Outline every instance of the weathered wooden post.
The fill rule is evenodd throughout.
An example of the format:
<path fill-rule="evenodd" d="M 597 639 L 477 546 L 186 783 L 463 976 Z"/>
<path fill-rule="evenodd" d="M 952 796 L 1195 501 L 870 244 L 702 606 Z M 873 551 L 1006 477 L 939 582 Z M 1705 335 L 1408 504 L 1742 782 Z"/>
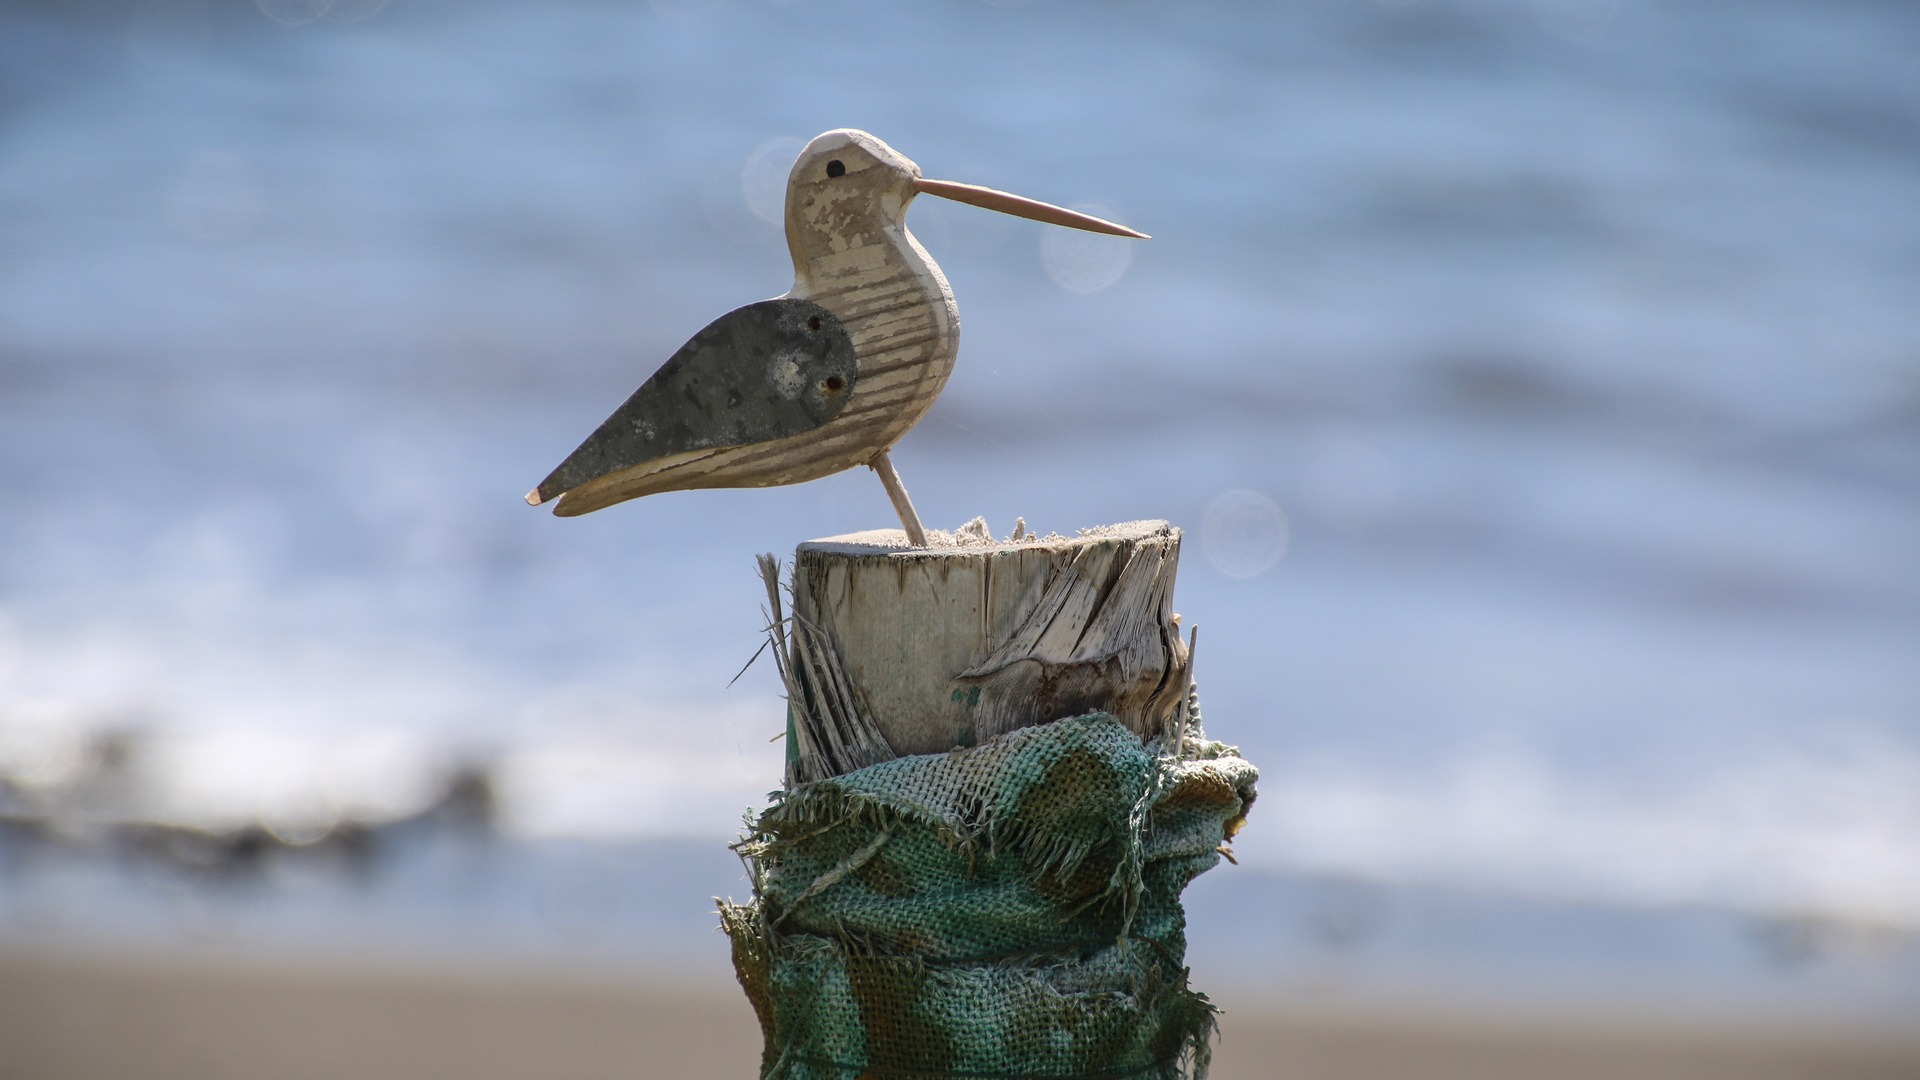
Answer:
<path fill-rule="evenodd" d="M 1073 538 L 1055 535 L 992 540 L 983 522 L 939 537 L 934 546 L 912 547 L 901 530 L 883 529 L 812 541 L 798 546 L 793 574 L 794 649 L 789 690 L 795 706 L 794 781 L 820 779 L 895 756 L 943 752 L 1051 720 L 1094 712 L 1109 713 L 1146 739 L 1171 730 L 1181 721 L 1188 700 L 1190 658 L 1171 608 L 1181 533 L 1165 521 L 1140 521 L 1085 530 Z"/>
<path fill-rule="evenodd" d="M 740 976 L 766 1035 L 762 1075 L 803 1080 L 861 1076 L 1181 1077 L 1205 1072 L 1213 1008 L 1186 985 L 1181 888 L 1218 859 L 1253 799 L 1254 768 L 1199 732 L 1190 641 L 1182 643 L 1172 605 L 1181 533 L 1165 521 L 1140 521 L 1057 535 L 992 539 L 980 521 L 911 546 L 902 530 L 876 530 L 802 543 L 791 571 L 791 617 L 783 614 L 777 561 L 761 557 L 789 708 L 788 788 L 738 845 L 752 872 L 753 900 L 720 905 Z"/>

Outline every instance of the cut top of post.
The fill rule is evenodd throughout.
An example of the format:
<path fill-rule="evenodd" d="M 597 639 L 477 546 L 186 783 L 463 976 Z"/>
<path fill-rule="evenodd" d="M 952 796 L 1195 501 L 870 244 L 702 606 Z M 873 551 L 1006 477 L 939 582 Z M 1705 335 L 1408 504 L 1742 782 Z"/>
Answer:
<path fill-rule="evenodd" d="M 902 529 L 890 528 L 871 529 L 811 540 L 798 544 L 798 553 L 819 552 L 847 556 L 897 555 L 911 557 L 949 557 L 956 554 L 978 555 L 1009 551 L 1066 550 L 1090 543 L 1113 540 L 1128 541 L 1154 537 L 1177 538 L 1181 531 L 1163 519 L 1146 519 L 1080 529 L 1074 537 L 1057 534 L 1028 534 L 1016 539 L 996 540 L 988 533 L 981 518 L 972 523 L 952 532 L 930 528 L 927 547 L 914 547 Z"/>
<path fill-rule="evenodd" d="M 1018 728 L 1093 711 L 1111 712 L 1147 738 L 1168 730 L 1181 714 L 1190 685 L 1189 661 L 1171 610 L 1181 532 L 1164 520 L 1144 520 L 1081 530 L 1077 536 L 1048 535 L 995 541 L 979 520 L 954 532 L 930 531 L 928 547 L 912 547 L 901 529 L 881 529 L 818 539 L 799 545 L 795 562 L 794 613 L 829 643 L 848 709 L 870 719 L 894 754 L 934 753 L 974 744 Z"/>

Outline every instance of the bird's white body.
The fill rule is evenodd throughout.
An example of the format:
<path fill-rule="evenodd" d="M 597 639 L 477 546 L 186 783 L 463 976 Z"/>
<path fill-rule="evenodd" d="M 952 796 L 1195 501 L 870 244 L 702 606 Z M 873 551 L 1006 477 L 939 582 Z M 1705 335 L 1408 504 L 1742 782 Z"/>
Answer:
<path fill-rule="evenodd" d="M 786 234 L 795 269 L 795 285 L 788 295 L 822 305 L 843 323 L 855 346 L 858 373 L 846 405 L 836 417 L 817 429 L 765 442 L 673 454 L 598 478 L 564 494 L 555 512 L 569 516 L 645 494 L 693 488 L 770 486 L 803 482 L 871 462 L 921 419 L 942 391 L 958 355 L 959 317 L 951 288 L 934 260 L 908 231 L 904 219 L 921 174 L 917 165 L 868 133 L 843 129 L 817 136 L 799 156 L 790 175 L 786 208 Z M 837 162 L 845 171 L 827 175 L 827 166 Z"/>

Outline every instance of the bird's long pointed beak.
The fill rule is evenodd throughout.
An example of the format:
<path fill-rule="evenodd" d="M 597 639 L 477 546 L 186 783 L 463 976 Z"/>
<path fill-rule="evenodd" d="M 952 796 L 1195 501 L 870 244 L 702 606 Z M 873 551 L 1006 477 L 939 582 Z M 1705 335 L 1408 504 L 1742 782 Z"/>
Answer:
<path fill-rule="evenodd" d="M 1148 235 L 1118 224 L 1061 207 L 982 186 L 940 180 L 921 179 L 914 181 L 920 192 L 1046 223 L 1130 238 L 1149 239 Z"/>

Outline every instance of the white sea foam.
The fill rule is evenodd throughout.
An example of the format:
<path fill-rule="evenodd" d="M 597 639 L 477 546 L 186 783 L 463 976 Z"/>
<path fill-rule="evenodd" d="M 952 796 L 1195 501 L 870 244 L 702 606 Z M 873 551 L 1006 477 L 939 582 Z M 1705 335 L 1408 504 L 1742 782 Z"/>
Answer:
<path fill-rule="evenodd" d="M 1238 847 L 1252 863 L 1398 883 L 1440 883 L 1488 892 L 1647 906 L 1704 905 L 1773 914 L 1816 914 L 1920 932 L 1920 755 L 1900 746 L 1877 745 L 1837 758 L 1778 752 L 1727 761 L 1702 762 L 1683 781 L 1650 782 L 1558 768 L 1529 757 L 1460 758 L 1420 770 L 1383 771 L 1366 763 L 1323 758 L 1268 769 L 1253 824 Z"/>

